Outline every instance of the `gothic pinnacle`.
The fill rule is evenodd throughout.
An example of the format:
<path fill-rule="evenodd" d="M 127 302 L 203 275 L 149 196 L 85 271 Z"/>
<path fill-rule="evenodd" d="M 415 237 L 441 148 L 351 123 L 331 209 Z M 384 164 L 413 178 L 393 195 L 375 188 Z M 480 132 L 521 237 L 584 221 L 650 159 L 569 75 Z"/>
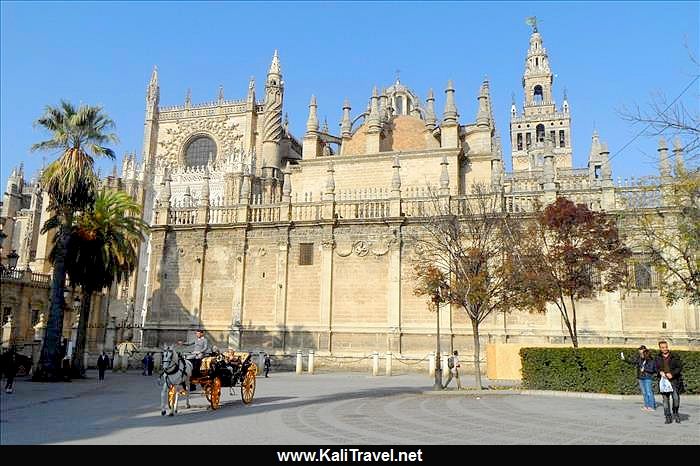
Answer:
<path fill-rule="evenodd" d="M 458 116 L 456 106 L 454 100 L 454 93 L 455 91 L 453 85 L 452 80 L 449 80 L 447 86 L 445 90 L 446 97 L 446 101 L 444 110 L 443 115 L 443 124 L 456 124 Z"/>
<path fill-rule="evenodd" d="M 279 50 L 275 49 L 270 67 L 269 72 L 268 70 L 268 75 L 272 74 L 281 75 L 281 67 L 279 61 L 278 51 Z"/>
<path fill-rule="evenodd" d="M 316 98 L 313 94 L 310 99 L 309 110 L 309 114 L 307 122 L 307 127 L 306 125 L 307 132 L 317 132 L 319 128 L 319 123 L 317 117 L 317 107 Z"/>

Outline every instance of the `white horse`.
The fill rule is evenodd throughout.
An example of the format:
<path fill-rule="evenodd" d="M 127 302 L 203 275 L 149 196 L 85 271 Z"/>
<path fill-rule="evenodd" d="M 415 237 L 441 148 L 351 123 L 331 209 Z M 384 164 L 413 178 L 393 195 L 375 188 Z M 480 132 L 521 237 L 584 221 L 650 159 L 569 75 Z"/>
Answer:
<path fill-rule="evenodd" d="M 189 392 L 189 384 L 193 369 L 192 363 L 184 358 L 181 353 L 174 351 L 172 346 L 165 346 L 162 355 L 162 367 L 160 375 L 160 380 L 162 384 L 161 397 L 161 415 L 166 415 L 166 406 L 169 410 L 169 416 L 173 416 L 177 411 L 178 402 L 180 391 L 184 392 L 186 399 L 186 407 L 190 409 Z"/>

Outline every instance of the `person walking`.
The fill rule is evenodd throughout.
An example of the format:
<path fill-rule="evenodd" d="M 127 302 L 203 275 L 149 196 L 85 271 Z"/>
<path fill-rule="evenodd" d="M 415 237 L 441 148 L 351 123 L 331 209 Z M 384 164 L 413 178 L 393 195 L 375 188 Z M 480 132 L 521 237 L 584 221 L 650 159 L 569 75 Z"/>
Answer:
<path fill-rule="evenodd" d="M 110 366 L 110 361 L 109 357 L 104 350 L 103 350 L 99 357 L 97 361 L 98 375 L 98 383 L 102 383 L 104 380 L 105 370 Z"/>
<path fill-rule="evenodd" d="M 462 389 L 458 368 L 460 367 L 458 356 L 458 352 L 459 351 L 455 350 L 452 356 L 449 357 L 447 363 L 449 371 L 448 378 L 442 389 L 446 389 L 449 384 L 454 377 L 456 379 L 457 387 L 458 391 Z"/>
<path fill-rule="evenodd" d="M 271 368 L 271 360 L 269 354 L 265 353 L 264 358 L 264 374 L 265 378 L 267 378 Z"/>
<path fill-rule="evenodd" d="M 147 353 L 147 374 L 148 376 L 152 376 L 154 368 L 154 356 L 152 352 Z"/>
<path fill-rule="evenodd" d="M 620 353 L 623 360 L 627 363 L 635 366 L 637 377 L 644 404 L 642 408 L 643 411 L 654 411 L 656 408 L 656 403 L 653 392 L 652 385 L 653 378 L 658 372 L 655 361 L 650 352 L 645 345 L 641 345 L 638 349 L 638 354 L 628 359 L 625 358 L 624 353 Z"/>
<path fill-rule="evenodd" d="M 142 360 L 142 375 L 145 376 L 147 375 L 148 357 L 148 353 L 146 353 L 146 354 Z"/>
<path fill-rule="evenodd" d="M 2 364 L 0 364 L 0 375 L 4 374 L 6 378 L 5 393 L 10 394 L 14 392 L 14 381 L 17 370 L 17 354 L 14 347 L 10 347 L 10 349 L 2 355 Z"/>
<path fill-rule="evenodd" d="M 676 423 L 680 423 L 679 409 L 680 401 L 680 395 L 684 390 L 684 385 L 682 375 L 682 362 L 678 356 L 670 352 L 667 341 L 659 341 L 660 354 L 656 358 L 655 362 L 659 373 L 659 388 L 662 395 L 663 401 L 665 420 L 665 424 L 672 424 L 672 417 Z"/>

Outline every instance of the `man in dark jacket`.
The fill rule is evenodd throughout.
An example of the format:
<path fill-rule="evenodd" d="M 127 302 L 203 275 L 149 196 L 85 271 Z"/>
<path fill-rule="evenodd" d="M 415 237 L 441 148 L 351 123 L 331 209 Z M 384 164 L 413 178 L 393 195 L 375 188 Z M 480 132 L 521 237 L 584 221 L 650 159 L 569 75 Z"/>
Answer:
<path fill-rule="evenodd" d="M 98 372 L 98 383 L 102 383 L 104 380 L 105 370 L 109 367 L 110 363 L 109 356 L 103 350 L 98 358 L 97 362 Z"/>
<path fill-rule="evenodd" d="M 271 361 L 270 357 L 266 352 L 264 355 L 264 376 L 267 378 L 271 368 Z"/>
<path fill-rule="evenodd" d="M 5 392 L 9 394 L 14 392 L 14 379 L 17 372 L 17 354 L 14 347 L 12 347 L 1 356 L 2 360 L 2 364 L 0 364 L 0 372 L 4 373 L 4 375 L 7 379 L 5 388 Z"/>
<path fill-rule="evenodd" d="M 680 394 L 683 390 L 682 367 L 682 363 L 679 357 L 671 353 L 669 349 L 667 341 L 659 341 L 660 354 L 656 358 L 656 366 L 659 372 L 660 379 L 665 378 L 670 381 L 673 391 L 666 393 L 662 392 L 663 401 L 666 424 L 672 423 L 672 415 L 676 423 L 680 423 L 680 418 L 678 413 L 680 401 Z M 673 403 L 671 408 L 671 397 Z"/>

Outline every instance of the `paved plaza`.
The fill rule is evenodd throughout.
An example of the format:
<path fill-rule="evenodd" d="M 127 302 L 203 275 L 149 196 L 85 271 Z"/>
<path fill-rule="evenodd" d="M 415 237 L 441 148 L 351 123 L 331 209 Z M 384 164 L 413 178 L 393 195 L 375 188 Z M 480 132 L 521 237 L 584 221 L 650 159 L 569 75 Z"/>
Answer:
<path fill-rule="evenodd" d="M 682 444 L 700 444 L 700 398 L 682 397 L 682 424 L 665 425 L 661 408 L 652 414 L 640 411 L 641 399 L 587 399 L 509 394 L 488 394 L 464 393 L 433 396 L 422 392 L 430 389 L 433 380 L 421 375 L 402 375 L 391 377 L 374 377 L 358 373 L 338 373 L 297 376 L 292 373 L 274 373 L 267 379 L 259 377 L 254 403 L 248 407 L 241 403 L 239 393 L 232 395 L 224 388 L 222 407 L 216 411 L 208 410 L 206 401 L 200 391 L 192 395 L 192 408 L 186 409 L 182 401 L 180 413 L 173 417 L 161 417 L 159 410 L 160 388 L 155 377 L 143 377 L 139 373 L 115 374 L 108 372 L 106 383 L 98 386 L 94 372 L 88 380 L 52 384 L 17 381 L 15 394 L 1 394 L 0 429 L 1 444 L 389 444 L 444 444 L 448 443 L 529 444 L 646 444 L 667 441 Z"/>

